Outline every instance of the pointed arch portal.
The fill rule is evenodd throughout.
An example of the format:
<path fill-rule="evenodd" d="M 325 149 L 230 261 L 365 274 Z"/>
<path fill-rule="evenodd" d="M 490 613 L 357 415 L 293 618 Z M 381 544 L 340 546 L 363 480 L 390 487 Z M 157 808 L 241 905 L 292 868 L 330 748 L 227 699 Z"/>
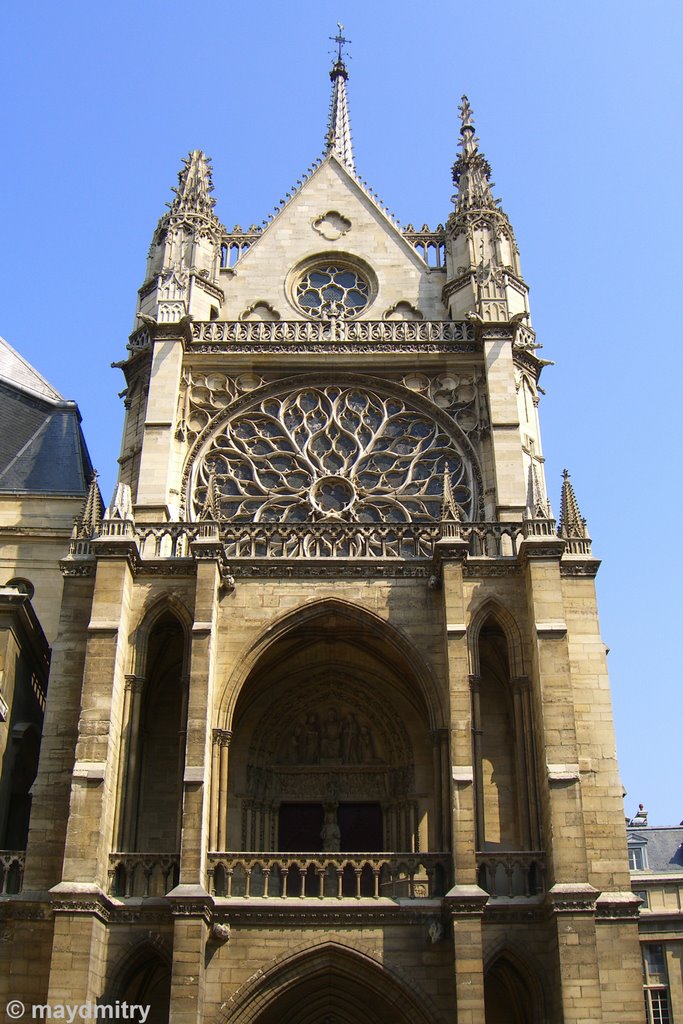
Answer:
<path fill-rule="evenodd" d="M 301 608 L 260 652 L 239 690 L 230 721 L 230 768 L 213 788 L 217 827 L 213 836 L 219 850 L 265 851 L 422 851 L 439 849 L 444 837 L 441 790 L 446 785 L 433 748 L 434 719 L 440 724 L 438 699 L 420 667 L 420 660 L 382 619 L 335 600 Z"/>
<path fill-rule="evenodd" d="M 220 1024 L 338 1024 L 425 1024 L 439 1021 L 432 1006 L 428 1009 L 423 998 L 419 998 L 391 973 L 362 953 L 336 944 L 330 944 L 321 949 L 296 955 L 271 971 L 255 987 L 247 986 L 234 1009 L 220 1015 Z"/>

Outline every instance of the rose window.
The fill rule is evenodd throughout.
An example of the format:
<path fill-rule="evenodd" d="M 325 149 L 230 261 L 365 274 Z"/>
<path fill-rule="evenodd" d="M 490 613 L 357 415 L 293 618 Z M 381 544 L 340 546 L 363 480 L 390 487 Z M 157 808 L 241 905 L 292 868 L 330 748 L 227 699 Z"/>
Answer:
<path fill-rule="evenodd" d="M 295 290 L 296 301 L 301 309 L 307 314 L 318 319 L 328 319 L 332 317 L 350 317 L 357 316 L 367 307 L 370 296 L 369 282 L 356 270 L 331 264 L 312 268 L 303 275 Z"/>
<path fill-rule="evenodd" d="M 266 398 L 248 410 L 241 411 L 225 422 L 205 443 L 198 457 L 194 479 L 193 511 L 196 518 L 202 509 L 210 483 L 218 490 L 221 518 L 238 522 L 286 522 L 337 521 L 367 523 L 431 522 L 439 519 L 446 470 L 450 476 L 455 497 L 466 518 L 472 518 L 473 485 L 471 465 L 452 436 L 426 413 L 412 407 L 401 398 L 387 397 L 364 387 L 301 387 L 287 395 Z"/>

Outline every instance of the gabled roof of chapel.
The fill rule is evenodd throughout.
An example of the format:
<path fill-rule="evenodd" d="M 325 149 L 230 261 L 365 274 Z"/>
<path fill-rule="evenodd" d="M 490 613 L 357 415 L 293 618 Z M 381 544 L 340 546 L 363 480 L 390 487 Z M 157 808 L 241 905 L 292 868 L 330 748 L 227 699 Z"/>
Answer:
<path fill-rule="evenodd" d="M 76 403 L 66 400 L 18 353 L 4 339 L 0 338 L 0 492 L 11 492 L 65 495 L 84 495 L 92 475 L 92 465 L 80 425 L 81 417 Z"/>

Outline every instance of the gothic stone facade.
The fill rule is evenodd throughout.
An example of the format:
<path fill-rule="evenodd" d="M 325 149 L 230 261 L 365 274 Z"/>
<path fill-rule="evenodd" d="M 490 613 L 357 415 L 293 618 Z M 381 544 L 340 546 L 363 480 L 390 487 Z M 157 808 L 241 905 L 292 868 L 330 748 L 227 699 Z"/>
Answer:
<path fill-rule="evenodd" d="M 126 361 L 126 417 L 117 490 L 103 517 L 94 483 L 62 566 L 64 585 L 21 894 L 3 900 L 2 997 L 41 1003 L 148 1003 L 151 1021 L 314 1024 L 453 1022 L 460 1024 L 635 1024 L 643 1015 L 636 899 L 631 893 L 607 674 L 595 603 L 596 560 L 568 478 L 564 481 L 559 529 L 547 501 L 537 412 L 540 369 L 512 227 L 492 194 L 466 100 L 463 104 L 456 204 L 444 228 L 401 229 L 355 173 L 346 99 L 346 70 L 340 60 L 332 71 L 332 105 L 325 154 L 265 227 L 226 231 L 214 213 L 208 160 L 196 151 L 185 161 L 174 200 L 154 236 Z"/>

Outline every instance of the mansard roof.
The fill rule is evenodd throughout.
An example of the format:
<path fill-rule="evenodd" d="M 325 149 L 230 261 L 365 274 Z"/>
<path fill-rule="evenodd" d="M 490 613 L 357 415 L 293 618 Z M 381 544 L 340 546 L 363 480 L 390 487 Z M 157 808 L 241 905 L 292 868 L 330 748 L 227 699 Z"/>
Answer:
<path fill-rule="evenodd" d="M 92 475 L 91 461 L 80 426 L 81 419 L 77 404 L 66 400 L 25 360 L 5 340 L 0 337 L 0 492 L 36 493 L 62 495 L 85 495 Z"/>
<path fill-rule="evenodd" d="M 683 868 L 683 827 L 632 826 L 627 828 L 628 841 L 636 840 L 638 845 L 645 845 L 647 849 L 647 871 L 652 873 L 669 872 L 680 873 Z"/>

